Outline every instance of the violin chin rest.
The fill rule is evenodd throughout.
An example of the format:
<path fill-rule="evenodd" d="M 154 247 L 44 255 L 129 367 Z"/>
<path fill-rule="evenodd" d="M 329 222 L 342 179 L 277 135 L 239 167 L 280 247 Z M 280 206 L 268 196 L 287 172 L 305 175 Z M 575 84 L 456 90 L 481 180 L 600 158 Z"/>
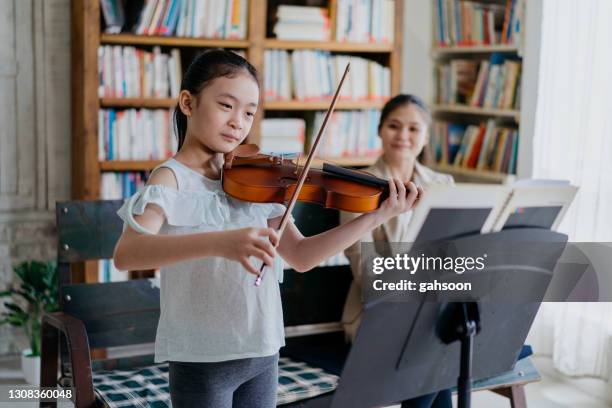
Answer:
<path fill-rule="evenodd" d="M 224 159 L 225 159 L 224 164 L 224 169 L 231 169 L 234 158 L 239 157 L 249 157 L 254 156 L 258 154 L 260 149 L 256 144 L 244 144 L 238 146 L 232 151 L 225 154 Z"/>
<path fill-rule="evenodd" d="M 233 152 L 235 157 L 249 157 L 254 156 L 258 154 L 260 150 L 258 146 L 255 144 L 242 144 L 244 145 L 239 145 Z"/>

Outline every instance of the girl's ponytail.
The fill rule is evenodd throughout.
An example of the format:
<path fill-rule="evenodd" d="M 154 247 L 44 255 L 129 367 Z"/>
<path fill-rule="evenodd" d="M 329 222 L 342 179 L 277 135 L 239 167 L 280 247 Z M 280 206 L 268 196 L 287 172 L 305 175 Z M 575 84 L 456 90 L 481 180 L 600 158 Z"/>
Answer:
<path fill-rule="evenodd" d="M 191 63 L 184 74 L 181 85 L 181 90 L 187 90 L 194 97 L 214 79 L 220 77 L 232 77 L 242 71 L 251 75 L 259 87 L 259 83 L 257 71 L 246 59 L 232 51 L 221 49 L 211 49 L 205 51 L 197 56 Z M 178 103 L 174 112 L 174 126 L 178 141 L 178 149 L 180 150 L 184 143 L 187 131 L 187 117 L 180 109 Z"/>

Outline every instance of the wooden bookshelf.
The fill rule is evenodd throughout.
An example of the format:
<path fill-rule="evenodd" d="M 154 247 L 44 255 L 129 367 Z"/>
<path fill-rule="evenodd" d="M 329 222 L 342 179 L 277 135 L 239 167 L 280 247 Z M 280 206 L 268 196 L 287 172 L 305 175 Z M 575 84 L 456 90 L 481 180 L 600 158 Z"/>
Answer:
<path fill-rule="evenodd" d="M 359 157 L 331 157 L 312 160 L 315 165 L 323 162 L 327 162 L 341 166 L 352 167 L 362 167 L 369 166 L 375 163 L 379 156 L 363 156 Z"/>
<path fill-rule="evenodd" d="M 313 41 L 285 41 L 273 39 L 266 39 L 264 43 L 265 48 L 270 49 L 312 49 L 338 52 L 357 53 L 388 53 L 393 51 L 395 45 L 387 43 L 350 43 L 331 41 L 327 42 Z"/>
<path fill-rule="evenodd" d="M 112 160 L 100 162 L 100 170 L 104 172 L 145 171 L 149 171 L 151 170 L 164 161 L 162 160 L 139 160 L 133 161 Z M 352 167 L 357 167 L 370 166 L 377 160 L 378 156 L 363 156 L 359 157 L 347 156 L 341 157 L 317 158 L 313 159 L 313 165 L 317 166 L 325 162 L 329 162 L 338 165 Z"/>
<path fill-rule="evenodd" d="M 488 183 L 509 184 L 515 180 L 515 175 L 503 173 L 467 168 L 449 165 L 433 164 L 428 166 L 439 172 L 450 174 L 459 178 L 468 180 Z"/>
<path fill-rule="evenodd" d="M 151 170 L 164 161 L 160 160 L 130 160 L 126 161 L 116 160 L 111 160 L 109 161 L 104 161 L 100 162 L 100 170 L 109 172 L 110 171 L 114 172 L 137 171 L 149 171 Z"/>
<path fill-rule="evenodd" d="M 457 104 L 451 104 L 433 103 L 432 108 L 435 120 L 442 120 L 455 123 L 473 124 L 475 120 L 484 121 L 493 118 L 500 126 L 514 128 L 520 127 L 521 115 L 520 109 L 509 109 L 489 108 Z M 472 59 L 477 60 L 488 59 L 492 53 L 498 53 L 521 58 L 521 51 L 517 44 L 495 44 L 461 45 L 438 45 L 438 17 L 435 12 L 431 15 L 433 19 L 432 42 L 433 46 L 431 52 L 434 67 L 437 69 L 440 65 L 445 64 L 454 59 Z M 429 165 L 436 170 L 454 175 L 461 181 L 465 181 L 506 184 L 512 182 L 516 176 L 512 174 L 479 170 L 438 163 Z M 503 5 L 507 3 L 494 0 L 478 0 L 474 3 Z M 431 0 L 432 8 L 436 11 L 437 0 Z M 433 88 L 437 89 L 437 76 L 435 74 Z M 526 24 L 522 24 L 521 28 L 523 31 Z M 519 128 L 519 143 L 521 139 Z M 522 79 L 522 73 L 518 79 Z M 465 34 L 462 29 L 461 34 Z"/>
<path fill-rule="evenodd" d="M 176 106 L 177 100 L 173 98 L 100 98 L 100 107 L 105 108 L 149 108 L 153 109 L 158 108 L 170 108 Z"/>
<path fill-rule="evenodd" d="M 467 114 L 493 117 L 512 118 L 516 123 L 520 123 L 520 111 L 516 110 L 509 110 L 492 108 L 474 107 L 466 105 L 440 104 L 442 105 L 433 105 L 432 109 L 434 112 L 455 113 Z"/>
<path fill-rule="evenodd" d="M 498 44 L 494 45 L 488 45 L 466 46 L 454 46 L 442 47 L 438 46 L 433 49 L 434 53 L 439 54 L 483 54 L 496 52 L 501 53 L 518 53 L 518 48 L 516 45 L 504 44 Z"/>
<path fill-rule="evenodd" d="M 249 42 L 245 40 L 211 39 L 199 38 L 177 37 L 155 36 L 150 36 L 127 34 L 100 34 L 100 44 L 121 45 L 138 45 L 184 47 L 212 48 L 216 47 L 238 49 L 245 49 L 249 47 Z"/>
<path fill-rule="evenodd" d="M 283 41 L 266 37 L 266 27 L 269 1 L 249 0 L 247 20 L 247 37 L 243 40 L 235 40 L 135 35 L 127 33 L 115 34 L 102 33 L 100 0 L 71 0 L 72 80 L 72 198 L 87 200 L 100 199 L 101 174 L 105 172 L 148 171 L 155 167 L 161 161 L 98 161 L 98 111 L 103 108 L 127 109 L 132 108 L 168 109 L 176 105 L 175 98 L 98 98 L 98 48 L 102 45 L 118 45 L 148 48 L 154 46 L 172 47 L 189 50 L 219 47 L 233 49 L 244 50 L 246 57 L 263 76 L 265 49 L 284 49 L 289 50 L 310 49 L 364 56 L 380 61 L 391 69 L 391 94 L 399 93 L 401 79 L 402 21 L 404 1 L 395 0 L 394 27 L 394 42 L 377 44 L 367 43 L 348 43 L 332 41 L 321 42 L 305 41 Z M 260 105 L 264 108 L 258 110 L 252 130 L 248 138 L 250 142 L 259 143 L 260 122 L 268 110 L 276 117 L 287 111 L 292 117 L 299 113 L 327 109 L 331 101 L 284 101 L 264 102 L 262 91 Z M 339 101 L 337 109 L 380 109 L 384 101 Z M 372 164 L 376 158 L 368 157 L 342 157 L 329 160 L 347 166 L 364 166 Z M 85 264 L 85 279 L 89 282 L 97 281 L 97 262 Z M 329 0 L 331 23 L 335 28 L 334 19 L 337 13 L 335 0 Z M 182 55 L 190 55 L 194 52 L 187 52 Z"/>
<path fill-rule="evenodd" d="M 300 111 L 313 110 L 326 110 L 329 106 L 331 101 L 324 100 L 322 101 L 268 101 L 264 102 L 264 108 L 267 110 L 275 110 L 292 111 L 296 110 Z M 338 110 L 371 109 L 380 109 L 384 106 L 384 101 L 375 100 L 355 101 L 340 101 L 337 102 L 335 109 Z"/>

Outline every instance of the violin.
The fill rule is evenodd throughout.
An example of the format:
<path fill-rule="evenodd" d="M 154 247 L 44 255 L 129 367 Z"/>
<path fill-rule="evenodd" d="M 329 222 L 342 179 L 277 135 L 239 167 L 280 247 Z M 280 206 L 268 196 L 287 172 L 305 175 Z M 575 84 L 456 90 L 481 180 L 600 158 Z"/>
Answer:
<path fill-rule="evenodd" d="M 300 172 L 299 160 L 295 161 L 279 156 L 259 154 L 248 157 L 240 156 L 226 160 L 226 166 L 223 172 L 222 183 L 224 191 L 234 198 L 251 202 L 268 203 L 285 203 L 290 200 L 296 189 Z M 324 162 L 322 170 L 311 168 L 297 197 L 297 201 L 304 201 L 343 211 L 363 213 L 376 210 L 388 195 L 388 181 L 363 172 L 348 169 Z"/>
<path fill-rule="evenodd" d="M 317 136 L 314 141 L 304 167 L 300 169 L 299 160 L 295 163 L 280 156 L 258 154 L 259 148 L 255 145 L 242 145 L 226 155 L 222 176 L 222 188 L 226 193 L 234 198 L 251 202 L 269 203 L 273 202 L 282 203 L 289 202 L 288 207 L 281 223 L 280 233 L 284 229 L 286 214 L 290 213 L 296 201 L 305 201 L 344 211 L 364 213 L 376 210 L 388 194 L 388 182 L 375 176 L 325 163 L 322 170 L 310 169 L 313 158 L 330 116 L 334 109 L 341 87 L 351 67 L 348 63 Z"/>

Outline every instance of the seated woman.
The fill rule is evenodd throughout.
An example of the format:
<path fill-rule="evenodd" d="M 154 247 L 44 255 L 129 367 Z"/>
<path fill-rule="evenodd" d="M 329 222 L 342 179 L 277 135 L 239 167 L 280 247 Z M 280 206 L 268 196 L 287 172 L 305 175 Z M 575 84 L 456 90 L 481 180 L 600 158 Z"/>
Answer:
<path fill-rule="evenodd" d="M 378 134 L 382 141 L 383 155 L 366 171 L 383 178 L 397 178 L 404 182 L 412 181 L 416 184 L 422 186 L 427 194 L 427 187 L 435 183 L 453 184 L 452 176 L 435 172 L 419 163 L 417 159 L 429 141 L 429 128 L 431 117 L 428 108 L 420 98 L 409 94 L 400 94 L 388 101 L 383 108 L 378 127 Z M 361 321 L 362 307 L 361 268 L 361 242 L 403 242 L 410 225 L 412 212 L 407 212 L 390 220 L 363 237 L 344 252 L 351 264 L 353 279 L 345 304 L 342 321 L 347 339 L 352 342 Z M 414 399 L 405 403 L 402 407 L 451 407 L 451 392 L 447 390 Z M 360 214 L 342 212 L 341 223 L 347 222 Z"/>

